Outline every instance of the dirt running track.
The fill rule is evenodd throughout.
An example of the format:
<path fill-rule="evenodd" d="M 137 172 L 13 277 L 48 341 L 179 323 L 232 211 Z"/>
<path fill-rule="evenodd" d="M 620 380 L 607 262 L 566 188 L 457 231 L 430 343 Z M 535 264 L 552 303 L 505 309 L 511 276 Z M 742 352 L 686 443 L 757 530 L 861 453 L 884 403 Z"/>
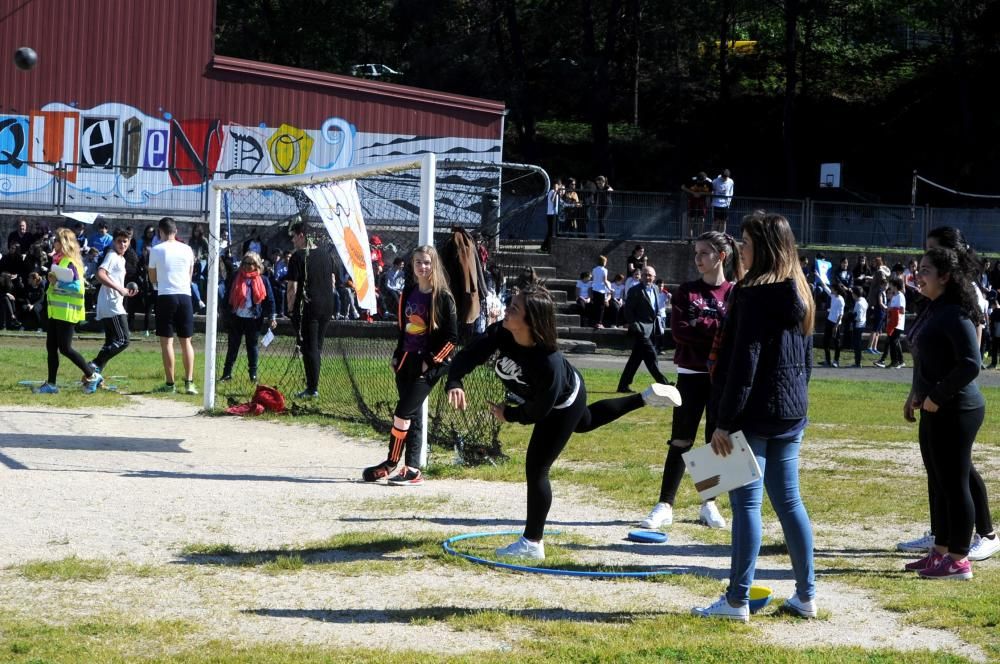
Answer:
<path fill-rule="evenodd" d="M 520 484 L 449 480 L 431 481 L 418 489 L 356 483 L 360 470 L 385 454 L 380 444 L 349 439 L 330 430 L 233 418 L 201 417 L 190 403 L 136 397 L 128 408 L 87 413 L 46 407 L 8 407 L 0 416 L 0 512 L 5 516 L 0 548 L 0 605 L 27 616 L 62 622 L 113 612 L 137 619 L 182 619 L 204 627 L 190 638 L 229 638 L 236 642 L 263 641 L 353 646 L 398 642 L 419 650 L 453 653 L 514 648 L 521 634 L 451 630 L 446 622 L 413 618 L 491 608 L 542 617 L 600 621 L 633 614 L 680 613 L 707 599 L 672 584 L 643 584 L 516 574 L 478 567 L 465 568 L 424 561 L 412 572 L 405 551 L 372 553 L 367 559 L 399 563 L 344 575 L 317 568 L 272 575 L 253 567 L 194 564 L 180 550 L 189 544 L 228 544 L 244 552 L 299 546 L 341 533 L 440 532 L 441 539 L 460 533 L 518 528 L 523 518 L 524 488 Z M 831 618 L 818 621 L 756 621 L 763 640 L 800 647 L 828 644 L 880 648 L 945 650 L 976 660 L 986 660 L 982 651 L 949 633 L 907 625 L 860 592 L 820 578 L 820 600 Z M 549 525 L 606 545 L 591 547 L 581 557 L 624 564 L 663 566 L 725 578 L 728 568 L 728 547 L 704 545 L 674 533 L 669 544 L 653 550 L 622 541 L 635 515 L 595 502 L 578 489 L 558 485 Z M 30 560 L 61 560 L 72 555 L 109 561 L 115 571 L 106 580 L 73 582 L 28 580 L 15 567 Z M 793 585 L 783 556 L 762 557 L 759 574 L 782 598 L 791 594 Z M 368 592 L 369 587 L 400 587 L 405 578 L 408 594 Z M 146 573 L 128 572 L 145 565 Z"/>

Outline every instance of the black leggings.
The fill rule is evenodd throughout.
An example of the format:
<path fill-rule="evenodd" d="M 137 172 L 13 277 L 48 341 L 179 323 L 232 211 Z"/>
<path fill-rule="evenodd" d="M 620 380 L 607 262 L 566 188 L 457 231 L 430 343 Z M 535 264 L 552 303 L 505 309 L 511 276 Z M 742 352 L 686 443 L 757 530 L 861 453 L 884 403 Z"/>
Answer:
<path fill-rule="evenodd" d="M 709 373 L 688 374 L 678 373 L 676 386 L 682 398 L 682 405 L 674 408 L 671 439 L 668 443 L 668 452 L 666 457 L 658 502 L 674 504 L 677 490 L 682 480 L 686 467 L 682 455 L 690 449 L 690 445 L 680 446 L 675 443 L 679 441 L 694 441 L 702 415 L 706 413 L 705 442 L 709 442 L 715 427 L 714 419 L 706 407 L 710 395 L 711 385 Z"/>
<path fill-rule="evenodd" d="M 553 500 L 548 472 L 574 432 L 582 433 L 594 430 L 644 405 L 643 395 L 637 394 L 598 401 L 588 406 L 585 386 L 581 377 L 577 376 L 580 383 L 578 395 L 571 405 L 562 409 L 553 409 L 539 422 L 535 423 L 526 453 L 527 517 L 523 537 L 536 541 L 542 540 L 546 519 Z"/>
<path fill-rule="evenodd" d="M 974 440 L 984 419 L 985 406 L 974 410 L 962 411 L 942 409 L 935 413 L 921 411 L 919 427 L 920 444 L 931 490 L 931 523 L 936 545 L 947 547 L 949 552 L 964 556 L 968 554 L 976 517 L 970 484 L 972 465 L 971 451 Z"/>
<path fill-rule="evenodd" d="M 397 464 L 402 454 L 401 447 L 405 447 L 405 465 L 411 468 L 419 468 L 422 431 L 421 412 L 422 405 L 439 379 L 448 372 L 445 366 L 431 366 L 426 373 L 422 371 L 423 358 L 419 355 L 403 355 L 401 363 L 397 368 L 395 379 L 399 398 L 393 416 L 410 421 L 409 428 L 406 432 L 394 429 L 390 436 L 388 461 Z"/>
<path fill-rule="evenodd" d="M 48 323 L 46 343 L 48 372 L 47 382 L 52 385 L 56 384 L 58 370 L 60 362 L 59 354 L 65 355 L 71 361 L 88 377 L 92 374 L 92 370 L 85 359 L 72 346 L 75 325 L 64 321 L 50 318 Z"/>

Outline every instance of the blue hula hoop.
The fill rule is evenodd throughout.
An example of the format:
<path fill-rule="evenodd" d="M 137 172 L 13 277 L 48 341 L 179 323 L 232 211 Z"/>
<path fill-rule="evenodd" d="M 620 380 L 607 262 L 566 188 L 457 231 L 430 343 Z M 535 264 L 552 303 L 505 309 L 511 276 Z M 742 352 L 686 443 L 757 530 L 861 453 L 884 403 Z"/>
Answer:
<path fill-rule="evenodd" d="M 502 535 L 520 535 L 522 531 L 500 531 L 498 532 L 483 532 L 458 535 L 444 540 L 442 547 L 446 553 L 460 557 L 475 563 L 513 571 L 564 576 L 594 578 L 645 578 L 662 575 L 670 575 L 674 573 L 669 570 L 659 570 L 628 572 L 569 570 L 554 568 L 546 568 L 512 564 L 483 558 L 455 550 L 451 544 L 464 540 Z M 561 531 L 546 531 L 544 535 L 558 535 Z"/>

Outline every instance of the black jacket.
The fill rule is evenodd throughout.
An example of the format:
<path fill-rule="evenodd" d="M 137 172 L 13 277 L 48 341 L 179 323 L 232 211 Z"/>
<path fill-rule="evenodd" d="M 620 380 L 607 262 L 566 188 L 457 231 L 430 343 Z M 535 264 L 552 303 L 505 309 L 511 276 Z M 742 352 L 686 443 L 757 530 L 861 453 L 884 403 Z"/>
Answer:
<path fill-rule="evenodd" d="M 985 405 L 984 398 L 975 382 L 980 370 L 979 344 L 976 338 L 975 325 L 961 310 L 957 304 L 945 302 L 940 298 L 931 301 L 908 332 L 908 336 L 913 352 L 914 369 L 912 376 L 912 391 L 915 397 L 928 397 L 940 407 L 957 410 L 973 410 Z"/>
<path fill-rule="evenodd" d="M 645 291 L 646 285 L 642 283 L 630 288 L 626 295 L 623 311 L 624 320 L 629 324 L 629 332 L 640 334 L 646 337 L 652 336 L 654 332 L 662 332 L 658 327 L 658 319 L 657 312 Z M 658 287 L 652 286 L 655 296 Z"/>
<path fill-rule="evenodd" d="M 436 314 L 436 327 L 428 332 L 427 347 L 427 355 L 422 359 L 432 366 L 439 366 L 449 362 L 458 341 L 458 329 L 456 305 L 453 297 L 449 291 L 443 290 L 438 293 L 434 306 Z M 409 296 L 418 286 L 414 285 L 398 300 L 397 321 L 399 334 L 394 355 L 397 361 L 402 359 L 405 333 L 406 320 L 404 314 L 405 303 Z"/>
<path fill-rule="evenodd" d="M 445 390 L 463 387 L 462 379 L 476 367 L 485 363 L 496 353 L 493 369 L 508 391 L 508 399 L 516 403 L 505 405 L 504 416 L 508 421 L 526 424 L 542 421 L 554 408 L 564 408 L 571 404 L 583 386 L 582 379 L 560 352 L 548 350 L 541 346 L 525 347 L 517 343 L 510 332 L 502 327 L 502 321 L 487 327 L 486 334 L 471 341 L 455 358 L 449 372 Z"/>
<path fill-rule="evenodd" d="M 712 380 L 712 403 L 716 413 L 717 428 L 727 431 L 742 430 L 746 433 L 769 435 L 782 433 L 800 424 L 808 413 L 808 387 L 812 365 L 812 335 L 803 334 L 802 323 L 807 311 L 791 279 L 780 283 L 733 288 Z"/>

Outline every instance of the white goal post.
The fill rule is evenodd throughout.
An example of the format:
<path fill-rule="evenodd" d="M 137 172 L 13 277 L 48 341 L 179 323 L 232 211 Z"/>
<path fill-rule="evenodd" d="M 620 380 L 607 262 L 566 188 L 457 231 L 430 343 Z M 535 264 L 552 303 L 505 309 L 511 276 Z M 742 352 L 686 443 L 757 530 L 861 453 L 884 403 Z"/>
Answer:
<path fill-rule="evenodd" d="M 216 388 L 218 301 L 220 242 L 223 214 L 223 197 L 226 192 L 241 190 L 260 190 L 282 188 L 298 188 L 330 182 L 350 180 L 408 170 L 419 170 L 419 213 L 418 244 L 433 244 L 436 168 L 437 156 L 431 152 L 419 156 L 387 160 L 355 167 L 301 175 L 270 177 L 250 177 L 220 181 L 214 179 L 210 185 L 211 209 L 209 224 L 209 250 L 207 264 L 207 309 L 205 338 L 204 407 L 208 411 L 215 408 Z M 421 463 L 426 462 L 427 404 L 426 399 L 421 410 L 423 422 L 421 448 Z"/>

